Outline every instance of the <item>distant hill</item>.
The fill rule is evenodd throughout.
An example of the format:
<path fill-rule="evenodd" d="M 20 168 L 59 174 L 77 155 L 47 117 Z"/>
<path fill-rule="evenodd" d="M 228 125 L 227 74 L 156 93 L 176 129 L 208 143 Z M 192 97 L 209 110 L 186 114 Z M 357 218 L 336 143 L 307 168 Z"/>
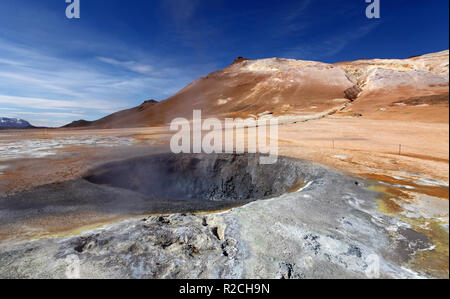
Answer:
<path fill-rule="evenodd" d="M 67 125 L 63 126 L 63 128 L 72 128 L 101 127 L 105 128 L 112 127 L 117 123 L 121 122 L 122 120 L 132 118 L 130 119 L 135 119 L 139 118 L 139 115 L 142 115 L 148 112 L 149 108 L 159 103 L 154 100 L 147 100 L 140 105 L 136 107 L 114 113 L 96 121 L 91 121 L 81 120 L 75 121 Z M 132 126 L 134 124 L 134 120 L 128 125 Z"/>
<path fill-rule="evenodd" d="M 35 128 L 30 123 L 26 121 L 21 119 L 13 118 L 0 117 L 0 129 L 18 129 L 31 128 Z"/>
<path fill-rule="evenodd" d="M 91 121 L 81 120 L 76 120 L 78 121 L 73 121 L 73 122 L 62 127 L 65 128 L 72 128 L 87 127 L 92 123 Z"/>

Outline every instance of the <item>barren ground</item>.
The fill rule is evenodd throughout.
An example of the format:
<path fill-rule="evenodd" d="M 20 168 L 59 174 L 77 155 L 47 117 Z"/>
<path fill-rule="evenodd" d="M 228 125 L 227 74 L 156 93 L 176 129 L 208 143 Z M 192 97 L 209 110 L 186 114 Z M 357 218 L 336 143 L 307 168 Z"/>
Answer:
<path fill-rule="evenodd" d="M 368 179 L 373 182 L 372 190 L 380 193 L 378 208 L 380 212 L 401 219 L 430 238 L 437 249 L 421 253 L 414 267 L 420 269 L 433 269 L 427 272 L 440 277 L 448 277 L 448 263 L 449 131 L 448 124 L 409 122 L 355 118 L 324 118 L 310 121 L 285 121 L 279 128 L 279 154 L 316 162 L 349 174 Z M 4 196 L 31 189 L 38 186 L 65 181 L 80 177 L 90 169 L 106 162 L 166 151 L 172 133 L 165 126 L 152 128 L 83 130 L 72 129 L 7 131 L 0 132 L 0 194 Z M 128 215 L 106 214 L 93 212 L 43 218 L 0 228 L 0 240 L 17 239 L 29 239 L 71 235 L 126 218 Z"/>
<path fill-rule="evenodd" d="M 279 154 L 314 161 L 353 174 L 371 178 L 376 173 L 388 176 L 409 176 L 405 173 L 417 174 L 423 177 L 449 183 L 449 129 L 446 123 L 422 123 L 357 119 L 333 119 L 327 118 L 307 122 L 288 122 L 279 126 Z M 148 154 L 166 148 L 173 133 L 165 127 L 147 128 L 96 130 L 46 130 L 8 131 L 0 132 L 0 143 L 3 150 L 0 154 L 1 177 L 0 192 L 4 194 L 27 189 L 36 186 L 77 177 L 93 166 L 112 159 L 120 159 L 139 154 Z M 1 156 L 5 152 L 10 150 L 5 147 L 12 143 L 28 142 L 35 139 L 36 143 L 33 152 L 17 151 L 16 157 Z M 37 142 L 51 141 L 65 138 L 74 139 L 73 143 L 53 148 L 44 145 L 40 147 Z M 105 139 L 114 138 L 111 142 L 83 144 L 80 140 L 89 139 Z M 128 145 L 122 145 L 125 140 Z"/>

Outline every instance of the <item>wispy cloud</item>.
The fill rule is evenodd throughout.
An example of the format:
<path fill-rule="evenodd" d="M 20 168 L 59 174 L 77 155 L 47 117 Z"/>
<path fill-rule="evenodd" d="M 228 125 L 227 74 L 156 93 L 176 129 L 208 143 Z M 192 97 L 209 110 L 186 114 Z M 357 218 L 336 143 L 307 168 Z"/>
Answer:
<path fill-rule="evenodd" d="M 171 17 L 174 22 L 181 26 L 194 17 L 196 10 L 200 4 L 199 0 L 163 0 L 162 5 L 169 13 Z"/>
<path fill-rule="evenodd" d="M 0 104 L 5 105 L 13 105 L 17 107 L 37 109 L 40 110 L 47 110 L 51 109 L 55 110 L 68 109 L 80 108 L 87 109 L 94 109 L 107 112 L 113 111 L 119 107 L 118 105 L 113 103 L 102 101 L 75 101 L 59 100 L 39 98 L 20 97 L 4 95 L 0 94 Z M 0 108 L 3 109 L 17 109 L 15 108 Z"/>
<path fill-rule="evenodd" d="M 120 61 L 116 59 L 112 58 L 102 57 L 98 57 L 96 58 L 100 61 L 111 65 L 120 67 L 125 68 L 131 71 L 143 74 L 149 74 L 152 72 L 153 68 L 149 65 L 144 64 L 135 62 L 136 61 Z"/>
<path fill-rule="evenodd" d="M 329 58 L 341 52 L 350 44 L 357 41 L 357 40 L 366 36 L 372 32 L 380 23 L 370 23 L 350 31 L 338 32 L 326 39 L 323 39 L 300 43 L 298 46 L 287 48 L 282 55 L 285 57 L 294 57 L 302 59 L 304 57 L 308 57 L 308 59 L 313 59 L 317 60 Z"/>
<path fill-rule="evenodd" d="M 80 118 L 91 120 L 97 119 L 107 114 L 122 109 L 135 106 L 150 98 L 161 99 L 167 98 L 192 80 L 187 73 L 176 67 L 160 64 L 156 69 L 148 63 L 137 60 L 125 60 L 113 57 L 96 56 L 82 60 L 76 60 L 45 54 L 39 50 L 28 47 L 0 38 L 0 94 L 0 114 L 5 115 L 3 111 L 21 108 L 15 112 L 15 116 L 25 117 L 29 120 L 35 120 L 35 125 L 44 125 L 38 122 L 38 112 L 26 110 L 38 110 L 40 114 L 50 117 L 65 117 L 67 122 Z M 84 114 L 71 112 L 74 109 L 83 109 Z M 62 121 L 55 119 L 55 124 Z"/>
<path fill-rule="evenodd" d="M 297 2 L 295 7 L 291 8 L 284 18 L 284 22 L 287 23 L 289 23 L 300 17 L 302 17 L 305 12 L 311 4 L 312 2 L 312 0 L 302 0 Z"/>
<path fill-rule="evenodd" d="M 205 68 L 193 68 L 191 62 L 160 51 L 151 44 L 146 43 L 147 37 L 131 41 L 126 38 L 135 33 L 136 29 L 133 24 L 124 25 L 122 19 L 115 20 L 107 30 L 92 25 L 87 16 L 75 22 L 71 22 L 64 18 L 64 11 L 57 5 L 38 1 L 28 5 L 20 5 L 14 0 L 0 1 L 0 116 L 10 113 L 31 121 L 38 126 L 40 121 L 45 121 L 46 125 L 54 118 L 56 124 L 81 119 L 94 120 L 116 111 L 136 106 L 149 99 L 164 100 L 204 73 Z M 196 1 L 187 0 L 177 5 L 172 5 L 173 17 L 185 21 L 196 14 Z M 109 32 L 120 31 L 120 38 Z M 85 6 L 84 11 L 88 11 L 89 4 Z M 92 3 L 91 9 L 97 5 Z M 47 116 L 40 118 L 38 114 Z"/>
<path fill-rule="evenodd" d="M 21 111 L 17 111 L 13 113 L 16 115 L 20 115 L 43 116 L 50 116 L 59 118 L 74 117 L 80 117 L 84 115 L 82 113 L 78 113 L 58 112 L 37 112 Z"/>

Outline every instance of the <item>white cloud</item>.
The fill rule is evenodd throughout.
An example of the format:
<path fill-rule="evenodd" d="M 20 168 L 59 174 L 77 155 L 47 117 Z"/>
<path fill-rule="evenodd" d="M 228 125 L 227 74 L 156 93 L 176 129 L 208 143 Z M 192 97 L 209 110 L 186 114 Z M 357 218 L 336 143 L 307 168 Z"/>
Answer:
<path fill-rule="evenodd" d="M 75 117 L 79 117 L 83 116 L 83 114 L 77 113 L 56 112 L 34 112 L 20 111 L 16 111 L 13 113 L 17 115 L 42 116 L 51 116 L 60 118 Z"/>
<path fill-rule="evenodd" d="M 23 66 L 23 64 L 19 62 L 12 60 L 4 59 L 0 58 L 0 65 L 4 64 L 5 65 L 22 66 Z"/>
<path fill-rule="evenodd" d="M 78 101 L 57 100 L 51 99 L 37 98 L 21 97 L 5 95 L 0 95 L 0 104 L 15 105 L 13 106 L 19 107 L 35 109 L 47 110 L 52 109 L 71 109 L 75 108 L 94 109 L 104 111 L 108 111 L 115 110 L 119 108 L 119 106 L 107 102 L 99 101 L 92 101 L 86 100 L 82 102 Z"/>
<path fill-rule="evenodd" d="M 287 23 L 294 21 L 296 19 L 301 16 L 307 10 L 310 5 L 312 1 L 313 0 L 303 0 L 301 1 L 297 1 L 295 5 L 296 5 L 290 12 L 286 14 L 284 21 Z M 299 25 L 297 24 L 296 24 L 297 26 Z"/>
<path fill-rule="evenodd" d="M 193 18 L 196 12 L 198 7 L 200 4 L 199 0 L 176 0 L 178 1 L 170 0 L 163 0 L 162 2 L 163 6 L 169 13 L 173 21 L 180 26 L 186 24 L 189 20 Z"/>
<path fill-rule="evenodd" d="M 116 59 L 112 58 L 102 57 L 97 57 L 98 60 L 105 63 L 115 66 L 117 66 L 122 67 L 134 72 L 144 74 L 150 74 L 153 69 L 150 65 L 142 64 L 143 63 L 138 63 L 134 61 L 120 61 Z"/>
<path fill-rule="evenodd" d="M 368 25 L 358 27 L 354 30 L 350 31 L 336 33 L 335 35 L 325 40 L 320 40 L 306 44 L 304 43 L 292 48 L 288 49 L 282 56 L 287 57 L 308 57 L 317 60 L 334 56 L 346 48 L 350 43 L 354 42 L 363 37 L 371 33 L 380 23 L 373 23 Z"/>
<path fill-rule="evenodd" d="M 152 57 L 144 57 L 138 54 L 139 59 L 121 60 L 112 57 L 98 56 L 94 55 L 90 57 L 81 59 L 62 58 L 0 38 L 0 116 L 5 115 L 6 111 L 23 110 L 22 116 L 37 116 L 38 111 L 47 116 L 45 126 L 54 116 L 56 124 L 62 121 L 56 118 L 65 116 L 69 122 L 75 119 L 95 120 L 113 112 L 138 105 L 149 98 L 162 99 L 169 97 L 192 80 L 188 75 L 176 66 L 160 62 L 153 67 L 148 63 L 142 63 L 137 61 L 151 61 Z M 132 72 L 117 72 L 105 68 L 106 63 Z M 84 113 L 73 113 L 74 110 L 80 110 Z"/>

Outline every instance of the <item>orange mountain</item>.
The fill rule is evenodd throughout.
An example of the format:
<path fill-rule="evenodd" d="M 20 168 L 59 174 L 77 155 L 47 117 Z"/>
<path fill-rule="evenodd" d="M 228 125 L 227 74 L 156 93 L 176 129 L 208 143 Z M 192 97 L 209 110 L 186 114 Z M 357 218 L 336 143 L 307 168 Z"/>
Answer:
<path fill-rule="evenodd" d="M 275 58 L 258 60 L 236 59 L 233 64 L 222 70 L 210 74 L 195 81 L 171 97 L 161 102 L 148 101 L 137 107 L 118 112 L 93 122 L 79 121 L 71 124 L 66 127 L 113 128 L 155 126 L 167 124 L 177 117 L 192 118 L 193 109 L 201 109 L 204 117 L 261 118 L 276 117 L 280 119 L 313 119 L 327 116 L 340 117 L 361 117 L 373 119 L 392 119 L 397 120 L 448 123 L 449 119 L 448 101 L 449 83 L 449 50 L 436 53 L 404 59 L 384 59 L 362 60 L 332 64 L 317 62 Z"/>

